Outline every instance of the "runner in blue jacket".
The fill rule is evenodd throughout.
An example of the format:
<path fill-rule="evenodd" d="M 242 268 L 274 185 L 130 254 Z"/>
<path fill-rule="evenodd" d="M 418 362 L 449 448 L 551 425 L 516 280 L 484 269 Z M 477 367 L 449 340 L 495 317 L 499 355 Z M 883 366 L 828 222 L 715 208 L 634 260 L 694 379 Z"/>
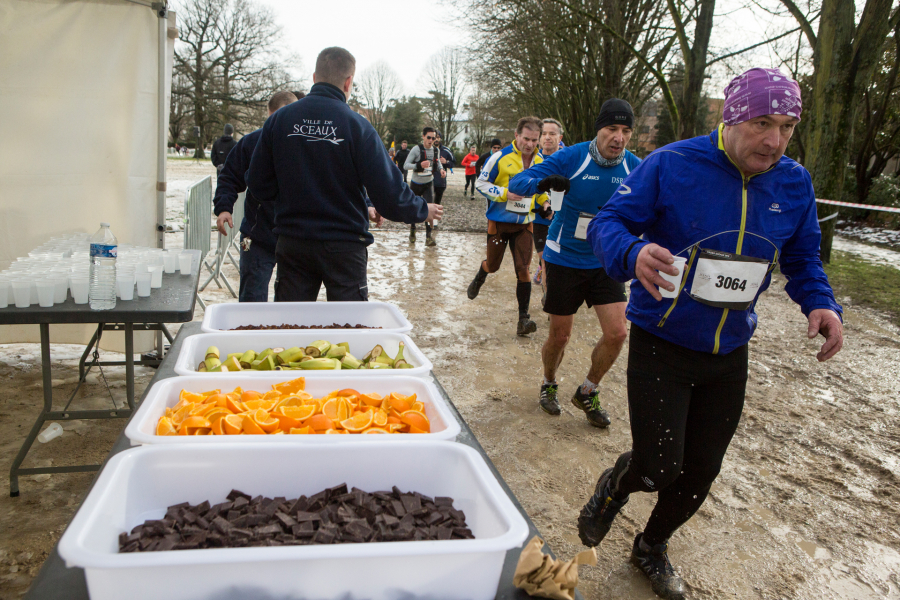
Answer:
<path fill-rule="evenodd" d="M 584 302 L 597 313 L 602 333 L 591 355 L 591 366 L 583 383 L 576 388 L 571 403 L 585 412 L 588 422 L 595 427 L 607 428 L 611 421 L 599 398 L 599 383 L 617 359 L 627 335 L 625 313 L 625 292 L 623 284 L 610 278 L 586 238 L 587 225 L 633 169 L 640 163 L 640 159 L 626 149 L 633 131 L 634 116 L 630 103 L 614 98 L 603 103 L 595 125 L 598 134 L 594 140 L 574 145 L 553 153 L 542 162 L 517 175 L 510 181 L 509 188 L 514 194 L 527 195 L 551 189 L 566 192 L 560 211 L 554 215 L 544 250 L 546 296 L 543 308 L 550 316 L 550 331 L 542 349 L 543 379 L 540 389 L 540 406 L 548 415 L 559 415 L 557 372 L 573 329 L 575 314 Z"/>
<path fill-rule="evenodd" d="M 821 333 L 826 339 L 817 358 L 824 362 L 842 347 L 841 309 L 835 300 L 818 255 L 820 236 L 810 175 L 801 165 L 783 155 L 801 113 L 799 85 L 776 69 L 752 69 L 735 78 L 725 91 L 724 124 L 711 134 L 673 143 L 655 151 L 628 177 L 588 227 L 588 240 L 611 276 L 621 281 L 633 279 L 627 315 L 632 322 L 627 373 L 633 448 L 602 474 L 578 520 L 579 536 L 587 546 L 599 545 L 632 492 L 658 492 L 658 499 L 645 528 L 635 539 L 631 559 L 648 576 L 656 593 L 671 600 L 684 598 L 684 584 L 673 569 L 667 555 L 668 538 L 700 508 L 710 489 L 741 416 L 748 373 L 748 342 L 758 325 L 754 305 L 771 280 L 771 273 L 777 265 L 788 280 L 786 291 L 808 317 L 810 339 Z M 678 275 L 673 256 L 687 259 L 678 287 L 666 282 L 659 272 Z M 663 300 L 657 285 L 677 295 Z"/>

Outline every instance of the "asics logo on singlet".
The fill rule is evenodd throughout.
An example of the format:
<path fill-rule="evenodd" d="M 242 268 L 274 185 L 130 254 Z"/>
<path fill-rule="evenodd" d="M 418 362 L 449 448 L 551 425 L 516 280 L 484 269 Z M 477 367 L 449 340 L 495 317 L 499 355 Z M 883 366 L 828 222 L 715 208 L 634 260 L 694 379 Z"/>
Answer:
<path fill-rule="evenodd" d="M 618 190 L 619 193 L 624 195 L 626 194 L 630 194 L 632 191 L 630 187 L 626 185 L 622 184 Z"/>
<path fill-rule="evenodd" d="M 598 176 L 588 175 L 584 175 L 586 176 L 583 176 L 582 180 L 598 180 L 601 178 Z"/>

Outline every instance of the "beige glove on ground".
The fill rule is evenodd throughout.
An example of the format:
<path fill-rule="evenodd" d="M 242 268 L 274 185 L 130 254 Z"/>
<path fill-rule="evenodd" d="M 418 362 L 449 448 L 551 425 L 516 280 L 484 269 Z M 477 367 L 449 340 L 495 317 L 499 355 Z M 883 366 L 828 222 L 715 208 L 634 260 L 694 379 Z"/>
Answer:
<path fill-rule="evenodd" d="M 574 600 L 574 591 L 578 582 L 578 565 L 585 564 L 594 566 L 598 563 L 594 548 L 579 553 L 572 559 L 565 562 L 552 558 L 541 551 L 545 541 L 535 535 L 523 549 L 514 574 L 513 582 L 515 586 L 524 590 L 529 595 L 557 600 Z"/>

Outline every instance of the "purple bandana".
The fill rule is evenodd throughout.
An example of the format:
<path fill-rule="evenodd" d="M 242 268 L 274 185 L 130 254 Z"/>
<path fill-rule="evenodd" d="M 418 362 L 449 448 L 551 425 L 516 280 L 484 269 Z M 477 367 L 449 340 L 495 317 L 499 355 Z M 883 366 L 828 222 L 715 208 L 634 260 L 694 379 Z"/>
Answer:
<path fill-rule="evenodd" d="M 774 114 L 785 115 L 800 118 L 802 107 L 800 88 L 797 82 L 776 69 L 752 68 L 733 79 L 725 89 L 725 99 L 723 111 L 724 124 L 731 126 L 757 117 Z"/>

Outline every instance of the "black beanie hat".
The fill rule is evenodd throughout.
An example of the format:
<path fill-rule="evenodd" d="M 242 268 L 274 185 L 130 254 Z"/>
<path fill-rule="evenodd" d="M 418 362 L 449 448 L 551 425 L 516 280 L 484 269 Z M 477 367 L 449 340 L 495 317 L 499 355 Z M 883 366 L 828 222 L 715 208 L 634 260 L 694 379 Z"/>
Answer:
<path fill-rule="evenodd" d="M 616 98 L 611 98 L 603 103 L 599 114 L 595 122 L 595 129 L 598 131 L 604 127 L 611 125 L 624 125 L 633 129 L 634 121 L 634 115 L 632 107 L 627 101 Z"/>
<path fill-rule="evenodd" d="M 497 138 L 495 138 L 491 140 L 490 146 L 502 146 L 502 145 L 501 141 Z"/>

